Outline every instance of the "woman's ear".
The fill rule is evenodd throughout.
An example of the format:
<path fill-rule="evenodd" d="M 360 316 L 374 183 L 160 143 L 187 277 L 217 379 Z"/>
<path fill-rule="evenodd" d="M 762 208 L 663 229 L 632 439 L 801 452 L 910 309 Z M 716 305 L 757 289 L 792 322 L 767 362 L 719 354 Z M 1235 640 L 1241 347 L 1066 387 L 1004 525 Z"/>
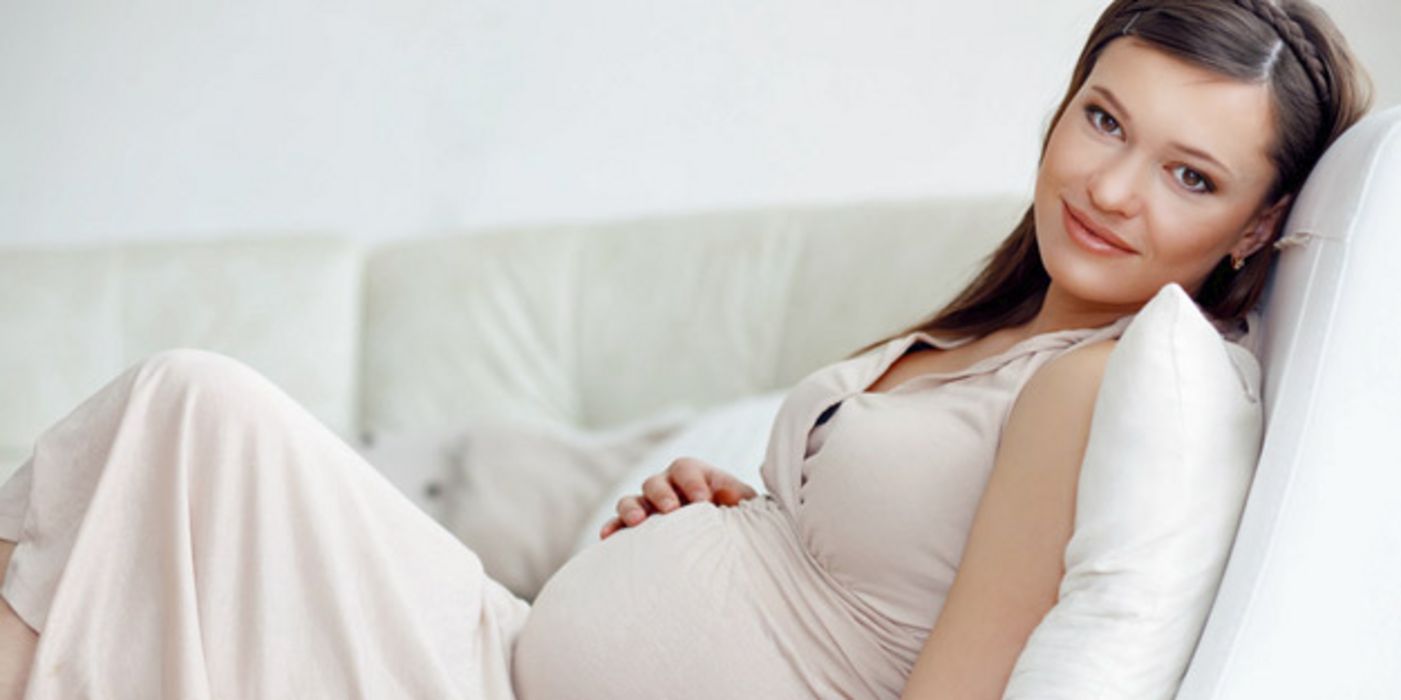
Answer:
<path fill-rule="evenodd" d="M 1293 199 L 1294 194 L 1287 194 L 1264 209 L 1254 217 L 1244 231 L 1243 236 L 1231 250 L 1232 257 L 1246 258 L 1271 242 L 1275 234 L 1283 223 L 1282 219 Z"/>

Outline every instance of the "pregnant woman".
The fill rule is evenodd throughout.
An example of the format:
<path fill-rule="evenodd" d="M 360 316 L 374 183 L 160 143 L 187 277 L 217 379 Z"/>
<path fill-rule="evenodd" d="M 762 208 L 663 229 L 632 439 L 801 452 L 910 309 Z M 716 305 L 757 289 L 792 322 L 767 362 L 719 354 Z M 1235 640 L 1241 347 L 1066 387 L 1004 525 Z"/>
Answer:
<path fill-rule="evenodd" d="M 1043 145 L 1033 200 L 1022 220 L 963 294 L 925 321 L 806 377 L 788 395 L 775 421 L 763 469 L 765 498 L 710 465 L 682 458 L 621 503 L 602 540 L 562 567 L 530 607 L 484 575 L 479 560 L 300 407 L 253 370 L 216 354 L 184 350 L 161 353 L 129 369 L 40 436 L 30 459 L 0 490 L 0 696 L 40 698 L 611 698 L 999 697 L 1030 632 L 1054 603 L 1073 522 L 1075 484 L 1105 357 L 1134 314 L 1164 285 L 1177 282 L 1230 335 L 1259 298 L 1291 200 L 1326 147 L 1368 108 L 1366 81 L 1331 22 L 1313 4 L 1292 0 L 1115 0 L 1093 27 Z"/>

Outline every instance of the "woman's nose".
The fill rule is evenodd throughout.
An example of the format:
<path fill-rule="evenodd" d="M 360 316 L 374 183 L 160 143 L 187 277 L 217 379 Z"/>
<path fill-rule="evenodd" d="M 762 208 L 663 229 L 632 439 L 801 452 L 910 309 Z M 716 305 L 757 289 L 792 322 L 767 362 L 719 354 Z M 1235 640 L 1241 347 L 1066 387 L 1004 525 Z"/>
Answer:
<path fill-rule="evenodd" d="M 1144 170 L 1140 162 L 1129 153 L 1105 161 L 1091 174 L 1087 184 L 1089 198 L 1092 204 L 1103 212 L 1119 214 L 1127 219 L 1137 215 L 1141 203 L 1140 188 L 1144 185 L 1139 181 Z"/>

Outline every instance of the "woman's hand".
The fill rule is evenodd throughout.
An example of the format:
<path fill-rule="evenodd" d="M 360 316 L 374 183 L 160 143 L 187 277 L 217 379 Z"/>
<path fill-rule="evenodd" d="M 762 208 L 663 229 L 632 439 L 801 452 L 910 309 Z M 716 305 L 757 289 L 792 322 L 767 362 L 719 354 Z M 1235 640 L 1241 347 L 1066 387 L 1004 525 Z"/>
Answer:
<path fill-rule="evenodd" d="M 600 539 L 604 539 L 622 529 L 636 526 L 655 513 L 665 514 L 690 503 L 711 501 L 719 505 L 732 506 L 757 495 L 755 490 L 732 475 L 710 464 L 695 458 L 681 457 L 672 462 L 666 470 L 645 480 L 642 485 L 642 494 L 623 497 L 616 505 L 618 515 L 605 524 L 600 533 Z"/>

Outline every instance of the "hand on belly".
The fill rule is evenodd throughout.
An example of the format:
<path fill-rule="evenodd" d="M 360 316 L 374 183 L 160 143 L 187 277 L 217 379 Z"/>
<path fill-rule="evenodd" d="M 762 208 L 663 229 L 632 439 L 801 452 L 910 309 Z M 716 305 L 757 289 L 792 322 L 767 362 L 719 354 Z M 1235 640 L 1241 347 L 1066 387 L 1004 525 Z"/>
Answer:
<path fill-rule="evenodd" d="M 666 514 L 691 503 L 710 502 L 720 505 L 731 506 L 756 496 L 755 490 L 732 475 L 711 464 L 695 458 L 682 457 L 675 460 L 666 470 L 645 480 L 642 485 L 642 494 L 621 498 L 617 505 L 617 516 L 605 524 L 600 533 L 600 538 L 605 539 L 620 530 L 638 525 L 654 514 Z"/>

